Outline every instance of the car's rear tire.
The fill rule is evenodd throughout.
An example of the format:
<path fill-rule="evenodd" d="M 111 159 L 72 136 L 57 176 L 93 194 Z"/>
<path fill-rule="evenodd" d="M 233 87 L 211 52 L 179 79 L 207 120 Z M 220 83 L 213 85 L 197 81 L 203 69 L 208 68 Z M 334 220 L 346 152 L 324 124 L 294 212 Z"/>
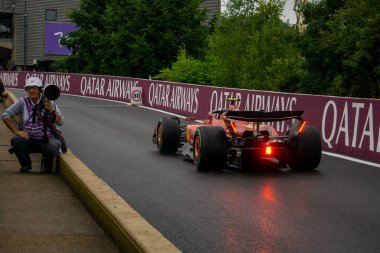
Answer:
<path fill-rule="evenodd" d="M 227 141 L 225 131 L 222 127 L 208 126 L 198 127 L 194 136 L 193 151 L 193 156 L 195 165 L 197 170 L 201 171 L 214 170 L 221 170 L 226 167 L 227 159 Z"/>
<path fill-rule="evenodd" d="M 320 134 L 314 126 L 306 126 L 303 131 L 303 132 L 298 135 L 296 145 L 293 147 L 289 147 L 288 158 L 288 165 L 291 169 L 296 170 L 312 170 L 317 168 L 320 162 L 321 158 L 322 148 Z"/>
<path fill-rule="evenodd" d="M 160 119 L 158 123 L 156 137 L 157 135 L 157 147 L 158 151 L 162 154 L 175 154 L 177 151 L 179 147 L 180 141 L 180 129 L 179 120 L 175 118 L 171 118 L 165 117 Z"/>

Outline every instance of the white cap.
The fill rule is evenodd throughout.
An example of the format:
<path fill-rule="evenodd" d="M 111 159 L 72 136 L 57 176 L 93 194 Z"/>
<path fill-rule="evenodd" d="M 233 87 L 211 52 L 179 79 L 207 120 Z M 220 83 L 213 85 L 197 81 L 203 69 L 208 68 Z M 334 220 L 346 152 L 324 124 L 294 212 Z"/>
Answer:
<path fill-rule="evenodd" d="M 28 87 L 36 87 L 41 88 L 43 87 L 41 79 L 40 79 L 37 77 L 32 77 L 28 79 L 27 78 L 24 88 L 25 90 Z"/>

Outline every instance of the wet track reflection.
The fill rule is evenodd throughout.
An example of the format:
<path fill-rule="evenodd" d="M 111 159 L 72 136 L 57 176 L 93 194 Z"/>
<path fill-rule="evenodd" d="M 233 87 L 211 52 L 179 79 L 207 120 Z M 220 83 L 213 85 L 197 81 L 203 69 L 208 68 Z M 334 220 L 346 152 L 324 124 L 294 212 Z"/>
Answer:
<path fill-rule="evenodd" d="M 65 119 L 65 125 L 62 129 L 73 152 L 114 190 L 141 214 L 166 237 L 184 252 L 204 253 L 257 252 L 263 253 L 292 252 L 380 252 L 379 236 L 380 230 L 380 199 L 378 195 L 380 191 L 380 169 L 324 155 L 321 164 L 317 171 L 308 173 L 296 172 L 289 170 L 277 170 L 245 172 L 233 168 L 217 172 L 199 173 L 192 163 L 187 161 L 181 156 L 160 156 L 151 142 L 151 135 L 156 121 L 165 114 L 137 107 L 113 106 L 112 102 L 67 96 L 63 95 L 59 100 Z"/>

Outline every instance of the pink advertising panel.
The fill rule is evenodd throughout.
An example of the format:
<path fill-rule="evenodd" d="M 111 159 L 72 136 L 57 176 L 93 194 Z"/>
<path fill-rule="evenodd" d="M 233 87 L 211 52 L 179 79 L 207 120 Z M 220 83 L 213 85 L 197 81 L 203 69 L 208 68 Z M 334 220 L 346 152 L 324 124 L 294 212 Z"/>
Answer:
<path fill-rule="evenodd" d="M 241 98 L 238 104 L 241 110 L 263 110 L 267 111 L 292 110 L 300 110 L 304 111 L 303 117 L 308 123 L 317 127 L 321 135 L 323 147 L 325 151 L 341 154 L 373 162 L 380 163 L 380 117 L 375 113 L 380 111 L 380 99 L 365 99 L 342 97 L 322 96 L 250 90 L 224 88 L 141 79 L 112 76 L 88 75 L 40 72 L 0 72 L 0 76 L 3 80 L 6 87 L 23 88 L 26 77 L 37 76 L 41 78 L 45 84 L 53 84 L 58 86 L 62 93 L 76 95 L 106 99 L 123 102 L 131 102 L 131 87 L 142 87 L 143 93 L 143 106 L 155 108 L 185 116 L 194 116 L 198 118 L 206 118 L 209 111 L 228 107 L 226 98 L 231 97 Z M 290 123 L 280 124 L 275 123 L 275 127 L 280 131 L 285 132 Z"/>

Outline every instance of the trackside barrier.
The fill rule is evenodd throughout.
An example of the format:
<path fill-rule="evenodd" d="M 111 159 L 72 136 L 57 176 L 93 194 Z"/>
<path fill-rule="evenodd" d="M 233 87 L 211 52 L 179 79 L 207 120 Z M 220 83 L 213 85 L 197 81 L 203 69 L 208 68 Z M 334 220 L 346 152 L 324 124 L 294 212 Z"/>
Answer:
<path fill-rule="evenodd" d="M 158 231 L 153 227 L 139 214 L 131 207 L 102 180 L 98 177 L 82 162 L 69 150 L 65 154 L 61 154 L 58 158 L 58 167 L 62 178 L 69 186 L 94 217 L 108 233 L 123 252 L 139 252 L 154 253 L 158 252 L 173 253 L 181 252 Z M 9 91 L 9 96 L 4 104 L 8 107 L 18 99 Z"/>
<path fill-rule="evenodd" d="M 14 72 L 0 71 L 0 76 L 3 80 L 6 87 L 23 88 L 26 78 L 33 76 L 39 76 L 45 83 L 58 85 L 62 93 L 131 103 L 131 91 L 133 87 L 141 87 L 143 96 L 141 103 L 145 106 L 162 110 L 180 115 L 201 118 L 206 118 L 209 111 L 227 107 L 226 98 L 231 97 L 237 97 L 241 99 L 238 104 L 241 110 L 262 110 L 266 111 L 295 110 L 302 110 L 306 112 L 302 116 L 312 125 L 316 126 L 322 136 L 322 146 L 324 151 L 341 154 L 373 162 L 380 163 L 380 118 L 376 112 L 380 112 L 380 99 L 368 99 L 298 94 L 215 87 L 132 78 L 124 77 L 41 72 Z M 289 123 L 273 125 L 281 132 L 286 132 Z"/>

